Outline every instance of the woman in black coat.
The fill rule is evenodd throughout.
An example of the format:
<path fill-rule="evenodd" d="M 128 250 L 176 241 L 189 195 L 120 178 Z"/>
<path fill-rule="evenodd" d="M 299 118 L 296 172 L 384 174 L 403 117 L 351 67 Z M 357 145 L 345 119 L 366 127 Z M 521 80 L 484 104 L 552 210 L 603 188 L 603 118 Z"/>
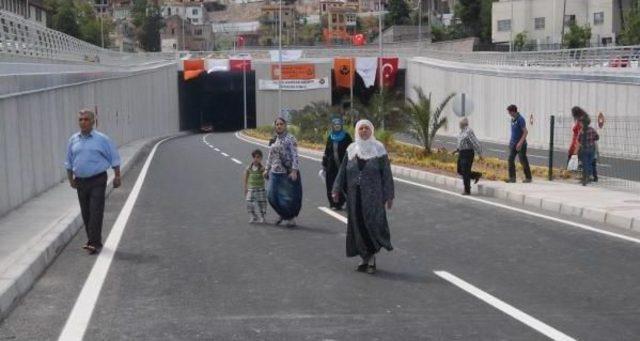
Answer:
<path fill-rule="evenodd" d="M 345 202 L 344 198 L 342 198 L 337 202 L 332 201 L 332 189 L 343 159 L 346 154 L 347 147 L 353 142 L 352 138 L 349 133 L 344 130 L 344 124 L 342 118 L 334 118 L 332 121 L 332 130 L 328 137 L 322 163 L 323 170 L 325 175 L 327 197 L 331 208 L 337 210 L 341 210 Z"/>

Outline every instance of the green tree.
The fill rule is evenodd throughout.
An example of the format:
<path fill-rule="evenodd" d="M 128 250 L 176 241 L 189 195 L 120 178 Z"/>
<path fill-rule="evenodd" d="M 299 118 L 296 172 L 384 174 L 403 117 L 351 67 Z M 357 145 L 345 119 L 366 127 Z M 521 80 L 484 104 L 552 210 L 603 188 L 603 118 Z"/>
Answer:
<path fill-rule="evenodd" d="M 411 22 L 411 10 L 406 0 L 389 0 L 388 6 L 387 8 L 388 12 L 385 16 L 385 22 L 386 26 L 397 25 L 405 25 Z"/>
<path fill-rule="evenodd" d="M 620 42 L 625 45 L 636 45 L 640 44 L 640 0 L 636 0 L 632 7 L 624 14 L 624 26 L 622 30 L 620 38 Z"/>
<path fill-rule="evenodd" d="M 52 17 L 52 28 L 59 31 L 74 37 L 80 38 L 80 29 L 78 23 L 77 16 L 77 12 L 73 0 L 61 0 L 56 3 L 56 11 Z"/>
<path fill-rule="evenodd" d="M 491 42 L 491 20 L 492 0 L 459 0 L 455 6 L 455 12 L 456 18 L 460 20 L 463 27 L 464 34 L 467 36 L 479 37 L 482 42 Z"/>
<path fill-rule="evenodd" d="M 415 101 L 409 97 L 407 100 L 407 111 L 410 119 L 411 133 L 422 145 L 426 154 L 432 154 L 432 144 L 438 130 L 444 126 L 447 121 L 447 117 L 442 117 L 443 110 L 449 102 L 456 94 L 453 93 L 449 95 L 435 108 L 432 107 L 433 103 L 430 93 L 427 97 L 421 87 L 414 87 L 417 97 Z"/>
<path fill-rule="evenodd" d="M 146 51 L 156 52 L 161 50 L 161 46 L 160 31 L 164 26 L 160 7 L 154 3 L 150 3 L 146 0 L 134 0 L 132 11 L 133 24 L 136 28 L 138 41 L 141 48 Z"/>
<path fill-rule="evenodd" d="M 582 48 L 587 47 L 591 38 L 591 29 L 589 25 L 582 27 L 575 24 L 571 24 L 569 31 L 565 34 L 563 42 L 565 47 L 570 48 Z"/>
<path fill-rule="evenodd" d="M 528 35 L 526 31 L 524 31 L 519 33 L 514 37 L 513 46 L 514 50 L 517 51 L 522 51 L 524 48 L 528 41 Z"/>

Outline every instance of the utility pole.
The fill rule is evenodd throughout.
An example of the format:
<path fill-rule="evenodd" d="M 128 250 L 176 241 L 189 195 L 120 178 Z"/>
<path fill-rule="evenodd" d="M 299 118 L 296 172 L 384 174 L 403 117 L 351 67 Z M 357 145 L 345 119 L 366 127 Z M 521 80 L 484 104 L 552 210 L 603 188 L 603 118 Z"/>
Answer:
<path fill-rule="evenodd" d="M 565 27 L 566 7 L 566 4 L 567 0 L 563 0 L 563 6 L 561 26 L 561 47 L 564 47 L 564 43 Z"/>
<path fill-rule="evenodd" d="M 514 14 L 514 10 L 513 6 L 514 0 L 511 0 L 511 6 L 510 25 L 510 36 L 509 49 L 510 53 L 513 52 L 514 48 L 513 47 L 513 32 L 514 22 L 513 18 Z"/>
<path fill-rule="evenodd" d="M 103 14 L 101 11 L 100 15 L 100 19 L 101 37 L 101 46 L 104 50 L 105 45 L 104 44 L 104 25 L 103 18 Z"/>
<path fill-rule="evenodd" d="M 422 51 L 421 50 L 422 40 L 422 5 L 421 5 L 423 0 L 418 0 L 418 14 L 419 18 L 418 27 L 418 52 Z"/>
<path fill-rule="evenodd" d="M 279 51 L 278 55 L 279 61 L 279 67 L 278 65 L 279 70 L 278 93 L 278 99 L 279 111 L 278 115 L 282 115 L 282 1 L 284 0 L 279 0 L 279 16 L 278 20 L 279 30 L 278 45 L 279 43 Z"/>
<path fill-rule="evenodd" d="M 382 18 L 383 14 L 382 1 L 378 0 L 379 8 L 379 63 L 378 61 L 379 69 L 379 82 L 380 90 L 379 88 L 380 100 L 379 107 L 378 109 L 379 113 L 379 117 L 381 117 L 381 127 L 384 131 L 384 126 L 385 124 L 382 111 L 383 101 L 384 101 L 383 96 L 383 77 L 382 73 L 383 69 L 382 61 L 383 53 L 383 45 Z"/>

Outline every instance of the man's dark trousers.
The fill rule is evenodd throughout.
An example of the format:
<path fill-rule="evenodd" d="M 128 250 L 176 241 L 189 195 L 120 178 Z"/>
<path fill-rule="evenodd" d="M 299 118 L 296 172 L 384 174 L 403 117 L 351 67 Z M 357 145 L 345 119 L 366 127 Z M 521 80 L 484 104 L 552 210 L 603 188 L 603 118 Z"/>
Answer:
<path fill-rule="evenodd" d="M 102 229 L 105 201 L 105 197 L 107 182 L 107 173 L 105 172 L 89 178 L 77 178 L 77 191 L 83 220 L 88 238 L 88 245 L 93 246 L 98 248 L 102 247 Z"/>
<path fill-rule="evenodd" d="M 474 150 L 461 150 L 459 152 L 457 166 L 457 172 L 463 177 L 464 189 L 465 193 L 470 193 L 471 187 L 471 179 L 476 179 L 480 177 L 481 173 L 472 171 L 472 167 L 474 160 L 475 155 Z"/>
<path fill-rule="evenodd" d="M 525 174 L 525 178 L 529 181 L 532 177 L 531 172 L 528 160 L 526 153 L 527 149 L 527 145 L 525 142 L 519 152 L 516 150 L 516 146 L 510 146 L 510 152 L 508 160 L 509 176 L 509 180 L 516 180 L 516 171 L 515 160 L 516 154 L 519 158 L 520 163 L 522 166 Z"/>

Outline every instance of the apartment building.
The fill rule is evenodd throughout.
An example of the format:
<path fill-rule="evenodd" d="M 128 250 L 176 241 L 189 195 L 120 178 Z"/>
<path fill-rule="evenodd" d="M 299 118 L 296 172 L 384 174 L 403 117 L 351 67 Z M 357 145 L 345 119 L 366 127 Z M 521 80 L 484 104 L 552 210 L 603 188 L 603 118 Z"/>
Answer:
<path fill-rule="evenodd" d="M 590 25 L 592 34 L 591 43 L 594 46 L 615 44 L 617 36 L 622 29 L 623 13 L 631 7 L 631 0 L 501 0 L 493 3 L 492 12 L 492 39 L 494 43 L 510 43 L 518 33 L 526 31 L 528 38 L 540 45 L 560 44 L 562 40 L 562 35 L 568 31 L 570 25 L 575 23 L 580 26 Z"/>
<path fill-rule="evenodd" d="M 49 9 L 45 6 L 42 0 L 0 0 L 0 10 L 2 10 L 16 14 L 30 20 L 46 26 Z"/>

